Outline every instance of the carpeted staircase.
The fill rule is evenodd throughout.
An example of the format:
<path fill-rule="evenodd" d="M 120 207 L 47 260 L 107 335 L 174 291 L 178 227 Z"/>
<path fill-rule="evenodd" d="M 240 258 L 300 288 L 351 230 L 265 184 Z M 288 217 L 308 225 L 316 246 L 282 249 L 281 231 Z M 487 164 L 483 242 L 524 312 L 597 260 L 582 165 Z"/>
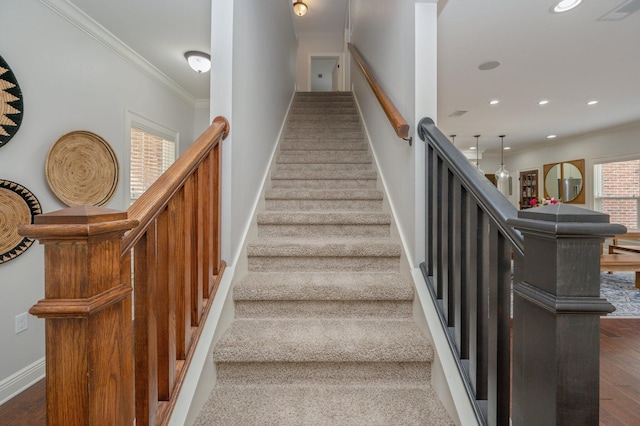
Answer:
<path fill-rule="evenodd" d="M 343 92 L 297 93 L 290 112 L 270 186 L 265 192 L 265 211 L 258 213 L 258 238 L 247 247 L 249 273 L 233 287 L 236 318 L 216 345 L 213 356 L 217 372 L 217 385 L 195 424 L 202 425 L 429 425 L 452 424 L 430 385 L 430 370 L 434 351 L 412 318 L 414 291 L 411 282 L 399 275 L 401 246 L 390 238 L 391 215 L 382 212 L 383 192 L 377 189 L 377 178 L 352 94 Z"/>

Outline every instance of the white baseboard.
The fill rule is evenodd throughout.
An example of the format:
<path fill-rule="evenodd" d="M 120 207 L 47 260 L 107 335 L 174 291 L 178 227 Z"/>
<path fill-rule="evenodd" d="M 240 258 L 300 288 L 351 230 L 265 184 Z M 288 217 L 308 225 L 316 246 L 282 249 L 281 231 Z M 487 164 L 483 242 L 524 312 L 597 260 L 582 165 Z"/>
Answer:
<path fill-rule="evenodd" d="M 26 367 L 10 376 L 1 382 L 0 383 L 0 405 L 3 404 L 45 377 L 45 358 L 43 357 Z"/>

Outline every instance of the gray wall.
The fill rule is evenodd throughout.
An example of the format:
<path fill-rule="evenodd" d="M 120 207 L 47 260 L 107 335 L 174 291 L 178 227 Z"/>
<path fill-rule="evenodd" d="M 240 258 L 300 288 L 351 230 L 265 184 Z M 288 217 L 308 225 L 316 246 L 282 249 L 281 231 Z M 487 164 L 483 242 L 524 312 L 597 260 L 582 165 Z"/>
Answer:
<path fill-rule="evenodd" d="M 295 35 L 293 16 L 288 0 L 248 0 L 240 2 L 230 2 L 226 0 L 214 0 L 212 4 L 212 56 L 219 59 L 213 63 L 211 89 L 211 116 L 224 115 L 231 121 L 231 133 L 223 148 L 224 165 L 223 174 L 223 257 L 230 265 L 235 263 L 255 206 L 284 122 L 288 106 L 295 90 L 297 41 Z"/>
<path fill-rule="evenodd" d="M 45 213 L 65 207 L 49 189 L 45 178 L 44 167 L 48 149 L 61 135 L 74 130 L 88 130 L 99 134 L 109 142 L 118 157 L 121 167 L 120 183 L 114 196 L 106 207 L 122 210 L 125 206 L 123 184 L 126 137 L 125 112 L 129 110 L 179 132 L 182 152 L 192 141 L 209 119 L 196 114 L 195 102 L 188 102 L 152 79 L 99 42 L 38 1 L 2 0 L 0 7 L 0 53 L 15 73 L 22 90 L 24 102 L 24 116 L 22 125 L 14 138 L 0 149 L 0 178 L 18 182 L 33 192 L 39 200 Z M 14 316 L 27 310 L 43 296 L 43 248 L 36 243 L 25 254 L 0 265 L 0 390 L 0 402 L 43 373 L 44 341 L 44 321 L 30 316 L 28 331 L 14 335 Z"/>

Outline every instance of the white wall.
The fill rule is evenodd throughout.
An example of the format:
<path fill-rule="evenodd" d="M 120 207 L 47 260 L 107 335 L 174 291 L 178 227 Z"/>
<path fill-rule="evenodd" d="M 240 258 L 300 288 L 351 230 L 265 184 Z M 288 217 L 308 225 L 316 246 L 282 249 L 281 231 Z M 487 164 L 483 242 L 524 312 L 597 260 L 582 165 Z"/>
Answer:
<path fill-rule="evenodd" d="M 514 191 L 509 200 L 517 207 L 518 203 L 517 179 L 520 171 L 538 169 L 541 184 L 544 164 L 581 159 L 585 159 L 585 204 L 576 206 L 593 209 L 593 165 L 599 163 L 622 160 L 633 158 L 640 158 L 640 123 L 636 123 L 625 126 L 609 129 L 594 133 L 564 140 L 552 142 L 544 142 L 529 150 L 512 153 L 505 157 L 505 165 L 514 178 Z"/>
<path fill-rule="evenodd" d="M 211 116 L 225 115 L 231 122 L 231 134 L 223 146 L 224 165 L 223 172 L 223 257 L 230 265 L 236 260 L 244 234 L 252 215 L 264 177 L 270 164 L 295 86 L 297 41 L 295 35 L 292 10 L 288 0 L 248 0 L 241 2 L 230 2 L 226 0 L 214 0 L 212 6 L 212 56 L 218 59 L 212 68 L 211 101 Z"/>
<path fill-rule="evenodd" d="M 357 66 L 352 63 L 350 67 L 350 79 L 364 119 L 391 205 L 394 209 L 400 233 L 409 251 L 407 255 L 414 268 L 423 260 L 424 216 L 424 151 L 423 142 L 416 138 L 415 129 L 418 119 L 425 116 L 436 117 L 436 4 L 431 2 L 417 2 L 413 0 L 404 0 L 393 2 L 382 0 L 351 0 L 351 41 L 369 64 L 386 92 L 410 125 L 410 133 L 414 138 L 413 146 L 398 138 Z"/>
<path fill-rule="evenodd" d="M 297 75 L 296 79 L 298 91 L 311 91 L 311 83 L 310 78 L 311 74 L 311 56 L 340 57 L 339 64 L 342 70 L 343 66 L 344 43 L 342 34 L 322 33 L 299 33 L 298 47 L 297 52 Z"/>
<path fill-rule="evenodd" d="M 179 132 L 182 150 L 193 141 L 197 121 L 194 113 L 195 101 L 191 104 L 176 95 L 40 2 L 15 0 L 3 0 L 0 9 L 0 53 L 12 69 L 21 87 L 24 101 L 24 118 L 19 131 L 9 143 L 0 148 L 0 178 L 15 181 L 27 187 L 39 200 L 45 213 L 66 207 L 48 189 L 44 172 L 45 159 L 49 148 L 61 135 L 74 130 L 89 130 L 104 137 L 113 148 L 122 166 L 125 153 L 125 111 L 129 110 Z M 14 335 L 14 316 L 27 310 L 43 296 L 43 248 L 36 243 L 25 254 L 0 265 L 0 389 L 0 402 L 16 390 L 32 375 L 12 376 L 40 361 L 44 355 L 44 321 L 30 316 L 28 331 Z M 123 171 L 121 166 L 120 184 L 108 207 L 120 210 L 124 208 Z"/>
<path fill-rule="evenodd" d="M 333 85 L 334 85 L 333 81 L 334 71 L 336 71 L 340 68 L 337 67 L 338 63 L 337 59 L 323 59 L 313 58 L 311 62 L 311 91 L 332 91 Z"/>

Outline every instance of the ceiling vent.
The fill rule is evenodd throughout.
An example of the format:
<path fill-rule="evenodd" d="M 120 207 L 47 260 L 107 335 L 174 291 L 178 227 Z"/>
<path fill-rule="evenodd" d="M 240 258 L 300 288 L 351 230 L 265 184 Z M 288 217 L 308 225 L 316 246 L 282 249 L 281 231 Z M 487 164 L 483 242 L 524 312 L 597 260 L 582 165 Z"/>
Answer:
<path fill-rule="evenodd" d="M 598 21 L 619 21 L 640 10 L 640 0 L 626 0 L 620 5 L 606 14 L 599 18 L 598 17 Z"/>
<path fill-rule="evenodd" d="M 450 114 L 449 117 L 460 117 L 468 112 L 468 111 L 461 110 L 457 110 Z"/>

